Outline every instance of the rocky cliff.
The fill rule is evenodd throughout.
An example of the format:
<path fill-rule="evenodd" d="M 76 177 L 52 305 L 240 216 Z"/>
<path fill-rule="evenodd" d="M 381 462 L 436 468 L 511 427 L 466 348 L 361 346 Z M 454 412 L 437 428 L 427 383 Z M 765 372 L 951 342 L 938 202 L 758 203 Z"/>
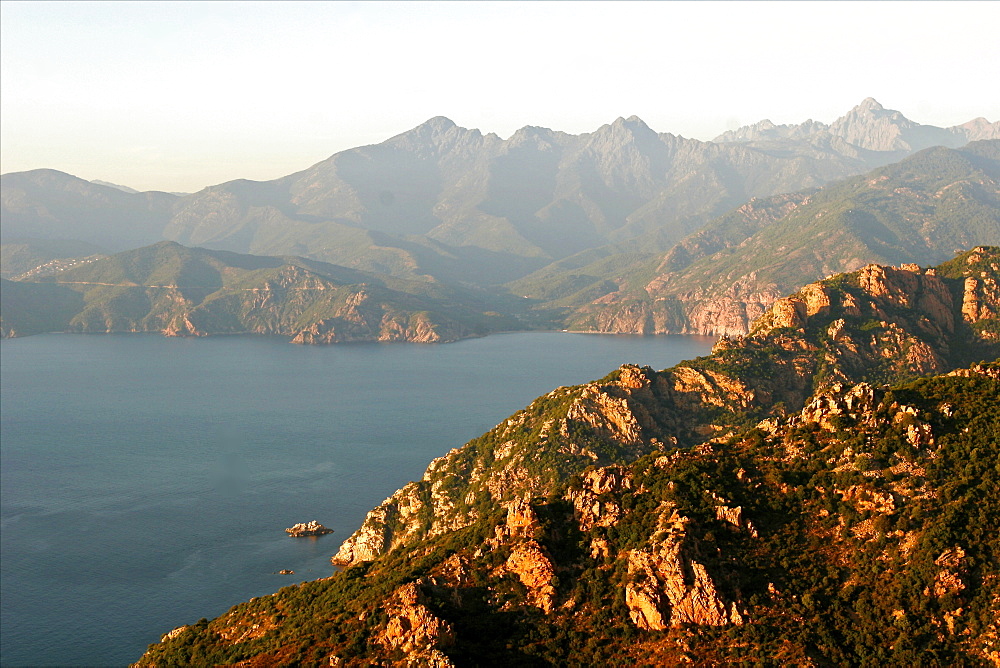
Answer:
<path fill-rule="evenodd" d="M 947 665 L 999 664 L 996 591 L 1000 578 L 999 514 L 1000 370 L 996 343 L 1000 248 L 978 248 L 932 270 L 872 266 L 811 285 L 773 305 L 746 336 L 721 341 L 713 354 L 661 372 L 628 364 L 598 382 L 554 390 L 485 435 L 431 463 L 422 480 L 408 484 L 373 511 L 334 559 L 346 568 L 329 579 L 298 585 L 241 605 L 215 620 L 181 628 L 151 647 L 138 665 L 168 665 L 179 660 L 228 665 L 577 665 L 769 663 L 921 665 L 929 654 Z"/>

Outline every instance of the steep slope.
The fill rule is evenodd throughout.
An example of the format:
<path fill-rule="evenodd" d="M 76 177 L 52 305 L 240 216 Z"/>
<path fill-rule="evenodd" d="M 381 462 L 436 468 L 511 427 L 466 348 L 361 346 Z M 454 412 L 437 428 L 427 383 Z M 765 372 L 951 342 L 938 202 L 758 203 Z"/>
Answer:
<path fill-rule="evenodd" d="M 2 308 L 4 336 L 20 335 L 46 331 L 107 332 L 161 332 L 167 335 L 193 336 L 248 333 L 289 336 L 296 343 L 335 343 L 351 341 L 448 341 L 515 326 L 515 317 L 500 315 L 495 309 L 516 314 L 516 304 L 505 298 L 478 291 L 450 288 L 432 283 L 405 281 L 293 257 L 274 258 L 186 248 L 170 241 L 116 255 L 29 282 L 5 283 Z M 22 299 L 23 294 L 37 295 L 34 299 Z M 66 304 L 78 304 L 74 311 Z"/>
<path fill-rule="evenodd" d="M 748 337 L 721 342 L 714 354 L 659 372 L 627 364 L 600 382 L 552 391 L 483 436 L 431 463 L 422 481 L 409 484 L 372 512 L 334 559 L 349 568 L 327 579 L 298 585 L 235 607 L 220 618 L 174 629 L 136 665 L 172 665 L 195 662 L 229 665 L 608 665 L 755 662 L 916 665 L 929 652 L 946 664 L 997 663 L 997 608 L 1000 414 L 1000 365 L 966 363 L 1000 353 L 1000 248 L 977 248 L 932 271 L 874 266 L 813 285 L 775 305 Z M 938 374 L 900 384 L 901 378 Z"/>
<path fill-rule="evenodd" d="M 1000 305 L 1000 248 L 979 248 L 942 267 L 947 276 L 913 266 L 902 269 L 873 265 L 808 286 L 776 302 L 746 338 L 721 339 L 711 355 L 659 373 L 629 366 L 590 386 L 556 389 L 481 438 L 431 464 L 423 480 L 399 491 L 371 514 L 357 534 L 346 541 L 336 559 L 342 563 L 355 563 L 420 536 L 451 530 L 475 518 L 480 509 L 521 495 L 546 495 L 557 482 L 586 465 L 626 461 L 671 446 L 690 446 L 727 435 L 732 429 L 802 405 L 815 388 L 834 382 L 883 382 L 917 374 L 938 373 L 1000 353 L 997 310 Z M 468 480 L 468 485 L 455 485 L 455 480 Z"/>
<path fill-rule="evenodd" d="M 512 285 L 512 289 L 530 296 L 556 297 L 552 304 L 575 308 L 568 325 L 576 329 L 611 332 L 741 334 L 776 299 L 802 283 L 872 262 L 932 265 L 942 261 L 957 249 L 977 244 L 1000 244 L 1000 141 L 976 142 L 961 150 L 930 148 L 900 162 L 813 191 L 754 200 L 716 220 L 678 244 L 667 254 L 637 262 L 611 273 L 604 269 L 624 256 L 613 254 L 595 266 L 569 267 L 561 273 L 529 277 Z M 541 281 L 546 286 L 543 294 L 534 286 Z"/>

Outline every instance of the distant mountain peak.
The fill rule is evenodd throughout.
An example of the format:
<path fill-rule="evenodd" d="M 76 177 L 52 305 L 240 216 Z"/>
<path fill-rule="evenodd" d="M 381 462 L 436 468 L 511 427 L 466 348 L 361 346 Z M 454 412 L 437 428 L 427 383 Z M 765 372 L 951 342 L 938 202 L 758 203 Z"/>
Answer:
<path fill-rule="evenodd" d="M 524 141 L 542 139 L 547 141 L 551 140 L 553 133 L 551 129 L 539 126 L 526 125 L 520 128 L 513 133 L 507 141 L 514 144 L 518 144 Z"/>
<path fill-rule="evenodd" d="M 471 141 L 477 142 L 482 140 L 482 135 L 480 131 L 463 128 L 445 116 L 436 116 L 413 128 L 384 142 L 384 144 L 400 147 L 405 147 L 409 150 L 421 151 L 425 150 L 440 151 L 459 143 Z"/>
<path fill-rule="evenodd" d="M 879 102 L 872 97 L 866 97 L 860 104 L 855 107 L 855 110 L 864 111 L 881 111 L 885 109 Z"/>
<path fill-rule="evenodd" d="M 647 124 L 642 119 L 636 115 L 632 115 L 627 118 L 620 116 L 611 124 L 611 128 L 618 128 L 639 129 L 648 130 L 649 128 Z"/>
<path fill-rule="evenodd" d="M 825 124 L 815 122 L 810 119 L 801 124 L 795 125 L 777 125 L 769 119 L 765 119 L 751 125 L 743 126 L 735 130 L 730 130 L 716 137 L 713 141 L 718 143 L 784 139 L 790 138 L 797 139 L 827 129 Z"/>
<path fill-rule="evenodd" d="M 444 116 L 436 116 L 430 119 L 429 119 L 419 126 L 417 127 L 425 127 L 437 131 L 445 131 L 458 126 L 452 120 Z"/>
<path fill-rule="evenodd" d="M 612 138 L 613 143 L 619 144 L 626 141 L 633 141 L 639 138 L 648 139 L 655 139 L 657 135 L 645 122 L 636 115 L 633 115 L 628 118 L 618 117 L 613 123 L 601 127 L 594 134 L 595 137 L 608 137 Z"/>
<path fill-rule="evenodd" d="M 913 136 L 913 131 L 921 126 L 907 118 L 899 111 L 885 108 L 873 98 L 869 97 L 830 125 L 831 134 L 840 137 L 849 143 L 869 150 L 886 151 L 914 150 L 938 143 L 937 138 L 933 139 Z"/>
<path fill-rule="evenodd" d="M 441 136 L 458 127 L 456 123 L 444 116 L 436 116 L 407 131 L 388 140 L 390 142 L 396 141 L 404 138 L 409 139 L 417 137 L 430 138 Z"/>
<path fill-rule="evenodd" d="M 914 124 L 900 112 L 896 110 L 886 108 L 873 98 L 868 97 L 848 112 L 833 123 L 830 127 L 835 127 L 838 123 L 849 122 L 853 119 L 878 119 L 887 118 L 891 122 L 899 124 Z"/>
<path fill-rule="evenodd" d="M 535 136 L 536 135 L 549 135 L 553 132 L 551 129 L 539 126 L 527 125 L 518 129 L 514 134 L 519 135 Z"/>

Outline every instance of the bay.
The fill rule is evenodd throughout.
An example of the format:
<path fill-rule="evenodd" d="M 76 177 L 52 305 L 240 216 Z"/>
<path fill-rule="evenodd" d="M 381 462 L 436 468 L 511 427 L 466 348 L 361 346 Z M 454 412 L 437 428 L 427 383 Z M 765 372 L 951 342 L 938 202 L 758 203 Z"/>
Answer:
<path fill-rule="evenodd" d="M 331 575 L 330 557 L 376 504 L 408 481 L 419 478 L 430 460 L 476 437 L 554 387 L 596 380 L 627 361 L 662 368 L 708 352 L 714 340 L 707 337 L 643 337 L 516 332 L 444 345 L 364 344 L 318 347 L 289 345 L 285 340 L 250 337 L 178 339 L 147 335 L 44 335 L 0 342 L 0 644 L 1 665 L 127 665 L 171 628 L 223 613 L 232 605 L 294 583 Z M 313 518 L 336 530 L 334 534 L 310 539 L 289 539 L 282 529 Z M 295 576 L 277 575 L 280 569 L 295 570 Z"/>

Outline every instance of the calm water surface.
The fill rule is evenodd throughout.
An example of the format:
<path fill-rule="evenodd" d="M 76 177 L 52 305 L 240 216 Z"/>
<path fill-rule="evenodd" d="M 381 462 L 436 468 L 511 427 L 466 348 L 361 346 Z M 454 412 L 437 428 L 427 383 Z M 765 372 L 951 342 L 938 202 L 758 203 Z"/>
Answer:
<path fill-rule="evenodd" d="M 484 432 L 551 388 L 599 378 L 626 361 L 662 368 L 708 352 L 713 341 L 705 337 L 634 337 L 520 332 L 444 345 L 375 344 L 313 347 L 260 338 L 169 339 L 153 335 L 49 335 L 2 341 L 0 396 L 2 479 L 2 607 L 0 661 L 4 665 L 126 665 L 171 628 L 223 613 L 234 604 L 296 582 L 330 575 L 329 557 L 360 524 L 366 512 L 407 481 L 419 478 L 430 460 Z M 289 539 L 282 529 L 313 518 L 336 530 L 334 534 L 313 539 Z M 293 576 L 276 575 L 279 569 L 294 569 Z"/>

